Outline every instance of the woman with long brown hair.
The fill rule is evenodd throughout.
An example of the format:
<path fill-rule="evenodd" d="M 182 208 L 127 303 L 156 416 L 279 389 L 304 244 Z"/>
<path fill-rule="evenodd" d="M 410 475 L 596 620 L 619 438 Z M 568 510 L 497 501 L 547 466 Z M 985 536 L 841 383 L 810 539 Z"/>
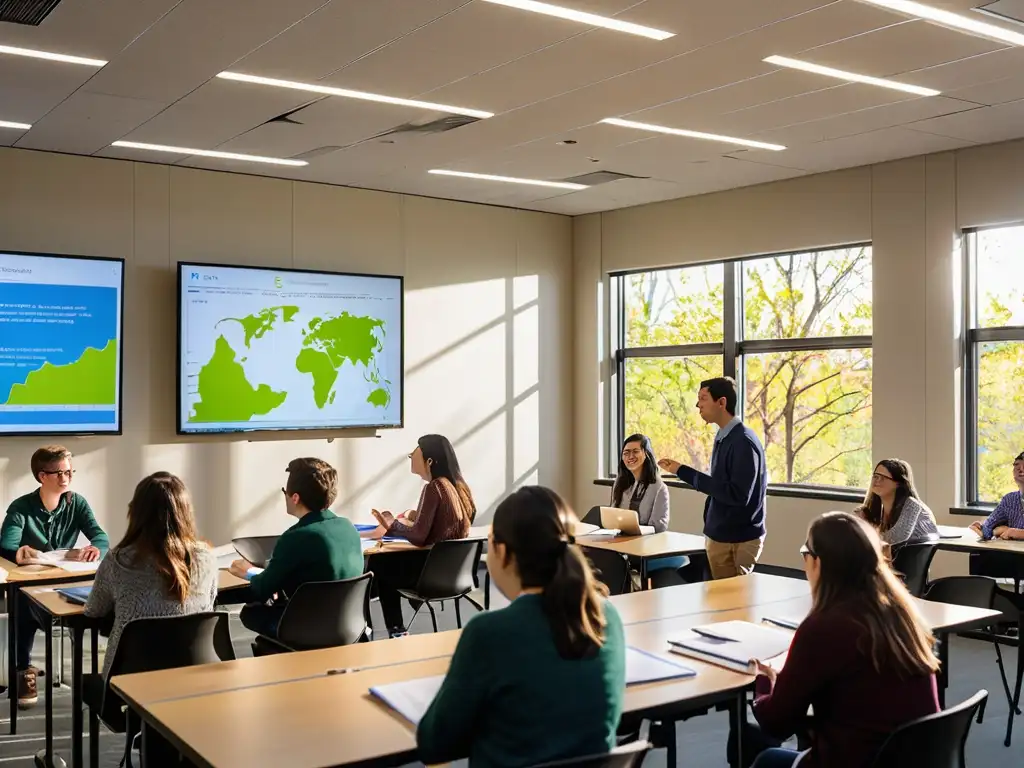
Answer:
<path fill-rule="evenodd" d="M 84 612 L 89 617 L 113 616 L 113 625 L 107 645 L 103 671 L 105 676 L 115 655 L 118 642 L 125 626 L 133 619 L 182 615 L 212 610 L 217 593 L 218 579 L 216 559 L 211 549 L 198 538 L 190 496 L 183 482 L 172 473 L 158 472 L 143 479 L 137 486 L 128 508 L 128 528 L 123 538 L 100 563 Z"/>
<path fill-rule="evenodd" d="M 887 736 L 899 726 L 911 720 L 940 711 L 935 676 L 940 664 L 933 650 L 934 639 L 920 617 L 909 593 L 885 562 L 877 532 L 856 516 L 841 512 L 827 512 L 812 523 L 802 553 L 814 605 L 795 634 L 784 668 L 779 673 L 759 662 L 758 695 L 753 712 L 764 732 L 784 740 L 804 725 L 809 707 L 815 712 L 810 753 L 800 764 L 802 768 L 867 768 Z M 795 751 L 773 749 L 760 754 L 754 768 L 781 768 L 792 765 L 798 755 Z"/>
<path fill-rule="evenodd" d="M 623 625 L 615 609 L 605 600 L 607 593 L 571 536 L 576 517 L 558 495 L 545 487 L 527 486 L 507 497 L 494 513 L 487 567 L 497 588 L 512 601 L 509 607 L 476 615 L 464 628 L 441 689 L 417 727 L 418 757 L 428 765 L 469 757 L 471 765 L 516 768 L 608 751 L 615 745 L 625 683 L 625 653 Z"/>
<path fill-rule="evenodd" d="M 871 484 L 863 504 L 854 511 L 877 530 L 883 542 L 894 548 L 938 540 L 939 536 L 934 514 L 920 498 L 915 486 L 911 466 L 901 459 L 884 459 L 876 465 L 871 478 Z"/>

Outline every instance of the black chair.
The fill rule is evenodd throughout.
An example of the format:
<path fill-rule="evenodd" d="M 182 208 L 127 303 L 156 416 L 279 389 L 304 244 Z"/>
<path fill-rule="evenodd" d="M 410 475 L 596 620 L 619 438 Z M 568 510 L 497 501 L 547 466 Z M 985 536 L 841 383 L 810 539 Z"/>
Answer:
<path fill-rule="evenodd" d="M 628 558 L 623 554 L 609 550 L 591 547 L 584 547 L 583 551 L 590 562 L 598 579 L 606 585 L 611 595 L 617 595 L 632 592 L 632 576 Z"/>
<path fill-rule="evenodd" d="M 271 557 L 274 547 L 281 536 L 252 536 L 232 539 L 232 544 L 238 554 L 254 566 L 264 568 Z"/>
<path fill-rule="evenodd" d="M 358 577 L 343 580 L 303 583 L 287 602 L 279 623 L 276 638 L 259 635 L 252 645 L 254 656 L 261 656 L 280 652 L 299 651 L 341 646 L 367 641 L 370 634 L 370 589 L 373 573 L 367 572 Z"/>
<path fill-rule="evenodd" d="M 126 733 L 124 763 L 131 767 L 131 751 L 134 740 L 141 728 L 138 716 L 131 712 L 120 697 L 109 688 L 109 681 L 113 676 L 198 665 L 235 659 L 229 628 L 229 614 L 225 612 L 208 612 L 178 616 L 137 619 L 128 623 L 123 630 L 107 675 L 91 674 L 83 676 L 83 701 L 98 718 L 113 731 Z M 99 734 L 90 734 L 90 738 L 97 738 Z"/>
<path fill-rule="evenodd" d="M 448 600 L 454 601 L 458 628 L 462 627 L 460 603 L 463 598 L 468 599 L 475 586 L 475 569 L 482 551 L 483 541 L 462 539 L 437 542 L 430 550 L 416 586 L 414 590 L 398 590 L 399 594 L 416 605 L 410 624 L 425 604 L 430 613 L 434 631 L 438 631 L 436 616 L 432 603 L 442 603 Z"/>
<path fill-rule="evenodd" d="M 590 525 L 596 525 L 599 529 L 602 525 L 600 506 L 594 506 L 583 517 L 580 522 Z"/>
<path fill-rule="evenodd" d="M 632 743 L 619 746 L 606 753 L 586 756 L 544 763 L 533 768 L 635 768 L 641 764 L 647 753 L 651 748 L 651 744 L 643 741 L 638 741 Z"/>
<path fill-rule="evenodd" d="M 975 713 L 982 714 L 988 695 L 987 691 L 981 690 L 965 702 L 936 714 L 925 716 L 899 727 L 887 738 L 872 764 L 872 768 L 906 768 L 910 766 L 927 766 L 931 768 L 965 768 L 964 748 Z"/>
<path fill-rule="evenodd" d="M 936 551 L 936 542 L 906 545 L 898 548 L 895 552 L 892 564 L 893 571 L 902 577 L 909 592 L 916 597 L 921 597 L 924 592 L 928 582 L 928 573 L 930 565 Z"/>

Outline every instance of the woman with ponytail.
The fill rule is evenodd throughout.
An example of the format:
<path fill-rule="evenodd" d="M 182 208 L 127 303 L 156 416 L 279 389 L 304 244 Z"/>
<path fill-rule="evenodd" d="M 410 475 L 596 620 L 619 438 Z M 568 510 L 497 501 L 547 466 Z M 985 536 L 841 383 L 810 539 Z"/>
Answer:
<path fill-rule="evenodd" d="M 516 768 L 607 751 L 615 746 L 625 684 L 625 648 L 622 622 L 571 535 L 576 517 L 559 496 L 547 488 L 532 486 L 517 490 L 496 508 L 489 543 L 488 568 L 495 586 L 512 601 L 508 607 L 475 616 L 464 629 L 442 687 L 419 724 L 417 734 L 419 758 L 428 765 L 469 757 L 473 766 Z"/>

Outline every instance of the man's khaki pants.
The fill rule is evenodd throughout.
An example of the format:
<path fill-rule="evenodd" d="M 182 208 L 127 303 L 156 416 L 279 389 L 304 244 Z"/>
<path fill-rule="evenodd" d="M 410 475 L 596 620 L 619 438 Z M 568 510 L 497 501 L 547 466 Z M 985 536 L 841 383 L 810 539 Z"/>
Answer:
<path fill-rule="evenodd" d="M 712 579 L 721 579 L 752 573 L 763 548 L 764 537 L 744 542 L 734 543 L 728 543 L 718 542 L 706 537 L 705 543 Z"/>

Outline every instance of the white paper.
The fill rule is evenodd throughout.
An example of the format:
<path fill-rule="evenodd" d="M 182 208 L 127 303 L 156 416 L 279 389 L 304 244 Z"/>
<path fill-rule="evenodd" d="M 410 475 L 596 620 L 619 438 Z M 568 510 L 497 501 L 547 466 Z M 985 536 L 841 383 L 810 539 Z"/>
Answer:
<path fill-rule="evenodd" d="M 584 536 L 592 534 L 599 530 L 599 526 L 587 523 L 580 522 L 576 522 L 574 529 L 574 536 Z"/>
<path fill-rule="evenodd" d="M 802 622 L 803 617 L 799 617 L 780 615 L 773 615 L 771 616 L 766 616 L 762 619 L 764 622 L 795 631 Z"/>
<path fill-rule="evenodd" d="M 93 572 L 99 567 L 99 560 L 91 562 L 78 561 L 65 559 L 68 550 L 56 550 L 45 552 L 40 552 L 38 557 L 26 559 L 24 564 L 49 566 L 63 569 L 70 572 Z"/>
<path fill-rule="evenodd" d="M 653 535 L 655 532 L 654 526 L 644 525 L 639 525 L 641 535 Z"/>
<path fill-rule="evenodd" d="M 378 547 L 379 542 L 375 539 L 361 539 L 361 551 L 364 552 Z"/>
<path fill-rule="evenodd" d="M 793 637 L 789 631 L 742 621 L 729 621 L 694 628 L 669 641 L 674 651 L 687 655 L 691 655 L 732 668 L 741 668 L 748 672 L 753 670 L 752 659 L 765 661 L 788 651 Z"/>
<path fill-rule="evenodd" d="M 937 526 L 938 532 L 940 539 L 958 539 L 962 537 L 963 533 L 962 529 L 958 529 L 954 527 L 946 526 Z"/>
<path fill-rule="evenodd" d="M 631 647 L 626 647 L 626 686 L 656 682 L 679 678 L 696 676 L 696 672 L 692 669 L 657 655 Z"/>
<path fill-rule="evenodd" d="M 370 693 L 379 699 L 412 724 L 417 725 L 440 689 L 444 679 L 444 675 L 387 684 L 370 688 Z"/>

